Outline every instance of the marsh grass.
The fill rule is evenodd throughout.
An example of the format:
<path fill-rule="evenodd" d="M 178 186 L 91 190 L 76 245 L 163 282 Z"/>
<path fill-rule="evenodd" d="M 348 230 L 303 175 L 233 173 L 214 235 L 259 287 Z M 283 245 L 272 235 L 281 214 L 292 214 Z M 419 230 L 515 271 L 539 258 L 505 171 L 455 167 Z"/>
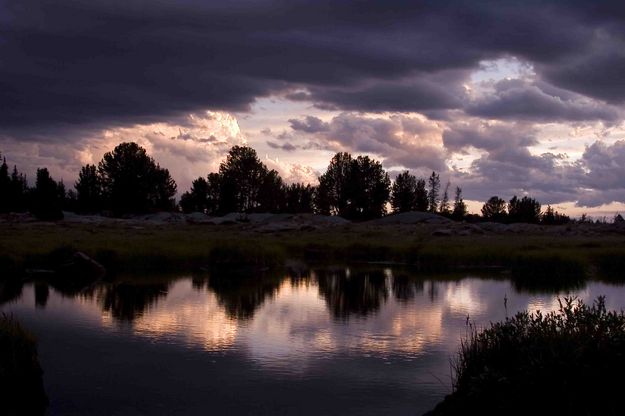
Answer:
<path fill-rule="evenodd" d="M 391 262 L 411 265 L 423 273 L 436 273 L 470 269 L 506 268 L 518 279 L 519 285 L 524 286 L 527 278 L 537 280 L 531 284 L 580 276 L 585 278 L 604 275 L 613 280 L 625 277 L 625 249 L 617 248 L 622 246 L 622 236 L 612 235 L 579 236 L 541 235 L 482 235 L 433 237 L 427 228 L 402 229 L 393 227 L 370 229 L 356 226 L 282 233 L 259 233 L 241 226 L 220 227 L 214 226 L 178 225 L 137 227 L 128 225 L 36 224 L 10 224 L 5 227 L 7 232 L 0 235 L 0 274 L 6 276 L 27 268 L 45 267 L 53 253 L 60 248 L 69 247 L 82 251 L 105 266 L 109 273 L 194 270 L 210 265 L 242 264 L 270 267 L 288 258 L 300 259 L 311 263 Z"/>
<path fill-rule="evenodd" d="M 23 328 L 11 315 L 1 314 L 0 319 L 0 414 L 13 415 L 43 415 L 47 404 L 47 399 L 43 388 L 42 377 L 42 371 L 38 361 L 36 343 L 34 337 Z"/>
<path fill-rule="evenodd" d="M 517 290 L 532 293 L 556 293 L 566 290 L 573 290 L 582 288 L 589 277 L 588 263 L 579 258 L 566 253 L 546 253 L 539 252 L 529 254 L 525 252 L 514 257 L 510 264 L 512 282 Z"/>
<path fill-rule="evenodd" d="M 546 414 L 614 415 L 622 414 L 622 390 L 625 385 L 623 378 L 625 367 L 625 315 L 621 312 L 607 311 L 603 297 L 599 297 L 591 306 L 569 297 L 560 302 L 559 311 L 544 314 L 540 312 L 530 313 L 525 311 L 481 331 L 469 323 L 467 338 L 462 340 L 458 356 L 453 365 L 455 372 L 454 392 L 432 411 L 431 415 L 477 414 L 484 415 L 541 415 Z"/>
<path fill-rule="evenodd" d="M 614 282 L 625 282 L 625 250 L 612 249 L 596 254 L 593 259 L 596 266 L 599 279 Z"/>

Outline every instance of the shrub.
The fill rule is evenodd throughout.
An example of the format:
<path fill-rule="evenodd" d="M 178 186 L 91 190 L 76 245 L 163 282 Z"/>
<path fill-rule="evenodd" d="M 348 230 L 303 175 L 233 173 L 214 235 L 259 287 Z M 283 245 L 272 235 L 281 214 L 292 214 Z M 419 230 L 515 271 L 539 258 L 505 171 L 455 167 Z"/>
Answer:
<path fill-rule="evenodd" d="M 471 324 L 468 337 L 462 341 L 458 357 L 454 363 L 456 375 L 453 393 L 432 411 L 431 415 L 473 414 L 488 415 L 566 414 L 599 415 L 621 414 L 622 404 L 623 373 L 625 369 L 625 314 L 606 311 L 604 297 L 599 297 L 591 307 L 570 297 L 560 301 L 559 311 L 546 314 L 522 312 L 503 322 L 491 324 L 490 328 L 478 332 Z"/>
<path fill-rule="evenodd" d="M 0 414 L 14 414 L 43 415 L 47 404 L 47 398 L 43 389 L 42 372 L 38 362 L 36 344 L 34 338 L 22 328 L 20 324 L 11 316 L 2 313 L 0 320 Z"/>

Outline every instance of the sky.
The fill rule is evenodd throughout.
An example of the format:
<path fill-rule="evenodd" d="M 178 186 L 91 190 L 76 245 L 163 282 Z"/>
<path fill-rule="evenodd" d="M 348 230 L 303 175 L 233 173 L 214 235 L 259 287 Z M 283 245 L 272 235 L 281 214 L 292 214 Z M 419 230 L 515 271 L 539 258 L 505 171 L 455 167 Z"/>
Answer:
<path fill-rule="evenodd" d="M 145 147 L 161 166 L 168 168 L 183 193 L 194 178 L 216 171 L 231 146 L 244 143 L 255 148 L 266 166 L 278 170 L 287 182 L 315 182 L 337 151 L 368 155 L 382 162 L 392 178 L 405 169 L 423 178 L 436 170 L 444 184 L 461 187 L 474 212 L 491 196 L 529 195 L 570 215 L 610 216 L 625 210 L 625 6 L 622 2 L 454 1 L 340 1 L 258 0 L 254 1 L 0 0 L 0 153 L 32 179 L 37 167 L 48 167 L 54 178 L 73 185 L 82 164 L 99 162 L 103 154 L 122 141 L 134 141 Z"/>

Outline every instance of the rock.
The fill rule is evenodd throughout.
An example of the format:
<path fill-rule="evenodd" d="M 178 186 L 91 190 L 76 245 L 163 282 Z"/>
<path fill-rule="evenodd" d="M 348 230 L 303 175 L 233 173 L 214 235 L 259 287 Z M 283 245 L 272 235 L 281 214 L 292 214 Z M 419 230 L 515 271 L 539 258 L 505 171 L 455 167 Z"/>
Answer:
<path fill-rule="evenodd" d="M 152 224 L 161 224 L 182 223 L 186 221 L 186 218 L 184 214 L 172 212 L 159 212 L 152 214 L 131 218 L 136 220 L 148 222 Z"/>
<path fill-rule="evenodd" d="M 390 215 L 374 220 L 368 222 L 371 224 L 379 225 L 402 224 L 417 224 L 421 223 L 432 224 L 448 224 L 453 222 L 452 220 L 436 214 L 426 212 L 412 211 L 403 213 Z"/>
<path fill-rule="evenodd" d="M 206 214 L 205 214 L 201 212 L 195 212 L 191 213 L 185 214 L 185 218 L 188 223 L 193 224 L 211 224 L 212 222 L 211 223 L 212 218 Z"/>
<path fill-rule="evenodd" d="M 434 236 L 451 236 L 454 234 L 453 230 L 449 229 L 438 229 L 432 232 L 433 237 Z"/>
<path fill-rule="evenodd" d="M 485 231 L 497 233 L 504 233 L 504 232 L 508 231 L 508 227 L 506 224 L 491 222 L 483 222 L 478 225 L 478 227 Z"/>
<path fill-rule="evenodd" d="M 465 231 L 469 234 L 485 234 L 485 230 L 476 225 L 472 224 L 468 224 L 464 226 L 463 231 Z"/>
<path fill-rule="evenodd" d="M 265 224 L 255 229 L 254 231 L 267 233 L 268 232 L 276 232 L 295 231 L 301 228 L 298 224 L 290 222 L 277 222 L 275 223 Z"/>

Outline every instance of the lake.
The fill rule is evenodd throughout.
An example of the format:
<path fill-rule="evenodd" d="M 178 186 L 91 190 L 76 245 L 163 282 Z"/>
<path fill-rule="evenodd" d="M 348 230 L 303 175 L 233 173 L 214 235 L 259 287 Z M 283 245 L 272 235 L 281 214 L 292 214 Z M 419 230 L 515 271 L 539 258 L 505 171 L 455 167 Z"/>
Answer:
<path fill-rule="evenodd" d="M 502 277 L 492 278 L 478 274 L 436 277 L 417 275 L 409 270 L 367 266 L 308 269 L 301 267 L 278 273 L 260 273 L 132 277 L 80 288 L 39 282 L 17 287 L 4 294 L 0 311 L 13 313 L 38 339 L 45 387 L 50 400 L 48 415 L 194 415 L 217 414 L 240 415 L 419 415 L 430 409 L 451 391 L 451 362 L 467 329 L 467 318 L 480 328 L 525 309 L 548 311 L 558 309 L 558 296 L 575 295 L 588 301 L 605 294 L 608 308 L 625 308 L 625 287 L 590 281 L 580 287 L 527 290 Z"/>

